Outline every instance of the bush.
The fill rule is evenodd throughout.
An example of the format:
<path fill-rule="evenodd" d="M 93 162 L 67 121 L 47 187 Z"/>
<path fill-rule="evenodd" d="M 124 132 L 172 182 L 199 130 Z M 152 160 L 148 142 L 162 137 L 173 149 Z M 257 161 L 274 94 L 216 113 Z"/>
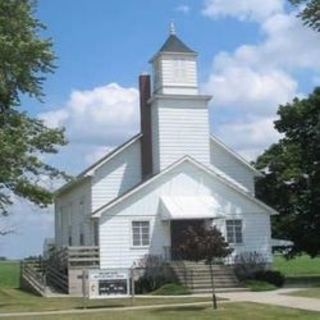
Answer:
<path fill-rule="evenodd" d="M 157 275 L 151 276 L 143 275 L 139 280 L 135 282 L 135 293 L 139 294 L 143 294 L 152 292 L 158 289 L 169 282 L 171 281 L 162 275 Z"/>
<path fill-rule="evenodd" d="M 236 276 L 241 280 L 252 279 L 255 272 L 264 271 L 267 265 L 267 261 L 263 255 L 257 252 L 243 252 L 243 253 L 236 255 L 234 261 L 234 268 Z"/>
<path fill-rule="evenodd" d="M 264 271 L 259 271 L 254 273 L 253 278 L 255 280 L 264 281 L 274 285 L 277 287 L 282 287 L 284 283 L 285 279 L 284 275 L 281 272 L 277 271 L 268 270 Z"/>
<path fill-rule="evenodd" d="M 265 281 L 251 280 L 246 280 L 244 283 L 246 287 L 250 288 L 252 292 L 253 291 L 257 292 L 260 291 L 269 291 L 277 289 L 278 288 L 274 285 Z"/>
<path fill-rule="evenodd" d="M 151 292 L 156 290 L 166 284 L 174 282 L 176 280 L 173 275 L 169 270 L 167 265 L 161 256 L 150 255 L 146 255 L 136 263 L 136 270 L 140 272 L 141 276 L 135 283 L 135 292 L 138 294 L 142 294 Z"/>
<path fill-rule="evenodd" d="M 151 293 L 153 295 L 187 295 L 191 293 L 189 289 L 186 287 L 178 283 L 169 283 L 171 284 L 166 284 L 162 286 L 158 289 Z"/>

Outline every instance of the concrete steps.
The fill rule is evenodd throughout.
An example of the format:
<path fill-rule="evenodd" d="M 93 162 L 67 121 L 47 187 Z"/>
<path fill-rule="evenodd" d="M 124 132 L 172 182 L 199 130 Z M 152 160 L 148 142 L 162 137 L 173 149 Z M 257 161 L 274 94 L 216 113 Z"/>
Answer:
<path fill-rule="evenodd" d="M 212 289 L 211 286 L 211 282 L 210 267 L 203 262 L 198 262 L 198 263 L 186 261 L 174 261 L 169 264 L 172 270 L 176 276 L 179 281 L 190 289 L 194 293 L 210 293 Z M 235 289 L 240 291 L 245 290 L 240 284 L 234 273 L 232 266 L 220 265 L 212 265 L 214 284 L 216 290 L 230 290 L 235 291 Z"/>

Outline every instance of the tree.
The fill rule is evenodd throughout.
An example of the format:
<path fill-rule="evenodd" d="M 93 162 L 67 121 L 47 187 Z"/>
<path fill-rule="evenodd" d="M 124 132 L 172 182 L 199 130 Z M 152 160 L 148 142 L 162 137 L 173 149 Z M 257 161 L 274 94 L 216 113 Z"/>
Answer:
<path fill-rule="evenodd" d="M 215 226 L 207 228 L 202 225 L 195 225 L 193 226 L 189 226 L 182 234 L 183 240 L 179 246 L 176 249 L 177 252 L 182 259 L 199 262 L 197 261 L 204 260 L 209 265 L 211 281 L 212 292 L 213 306 L 214 309 L 217 309 L 217 302 L 214 287 L 213 263 L 216 258 L 223 258 L 229 255 L 233 251 L 225 240 L 221 233 Z"/>
<path fill-rule="evenodd" d="M 51 166 L 43 160 L 46 154 L 57 153 L 58 147 L 66 144 L 63 130 L 47 128 L 41 120 L 32 117 L 26 112 L 21 109 L 23 99 L 28 95 L 30 102 L 33 98 L 41 102 L 44 96 L 43 86 L 46 76 L 54 71 L 54 61 L 55 57 L 52 50 L 52 43 L 50 39 L 42 39 L 38 34 L 45 29 L 43 24 L 33 16 L 35 8 L 35 1 L 29 0 L 7 0 L 0 2 L 0 214 L 4 215 L 8 214 L 8 207 L 13 203 L 13 195 L 24 198 L 42 207 L 46 206 L 52 202 L 52 194 L 43 182 L 43 177 L 56 178 L 67 178 L 64 173 Z"/>
<path fill-rule="evenodd" d="M 278 111 L 280 119 L 275 122 L 275 128 L 284 136 L 279 142 L 273 145 L 256 160 L 256 167 L 265 172 L 265 176 L 257 183 L 257 196 L 280 212 L 280 216 L 273 217 L 273 236 L 293 241 L 294 245 L 290 251 L 288 256 L 294 256 L 306 251 L 312 258 L 320 254 L 320 88 L 316 88 L 312 94 L 306 99 L 294 99 L 292 103 L 280 107 Z"/>
<path fill-rule="evenodd" d="M 289 0 L 292 4 L 297 6 L 300 5 L 304 4 L 305 5 L 301 12 L 298 15 L 302 20 L 305 25 L 314 29 L 317 31 L 320 31 L 320 1 L 318 0 Z"/>

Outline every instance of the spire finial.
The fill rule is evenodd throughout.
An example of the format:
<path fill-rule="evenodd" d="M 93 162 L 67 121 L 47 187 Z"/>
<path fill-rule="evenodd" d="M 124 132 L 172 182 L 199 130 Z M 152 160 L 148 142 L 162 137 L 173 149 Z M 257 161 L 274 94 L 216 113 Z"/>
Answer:
<path fill-rule="evenodd" d="M 176 35 L 176 29 L 174 21 L 171 21 L 170 23 L 170 27 L 169 31 L 170 35 Z"/>

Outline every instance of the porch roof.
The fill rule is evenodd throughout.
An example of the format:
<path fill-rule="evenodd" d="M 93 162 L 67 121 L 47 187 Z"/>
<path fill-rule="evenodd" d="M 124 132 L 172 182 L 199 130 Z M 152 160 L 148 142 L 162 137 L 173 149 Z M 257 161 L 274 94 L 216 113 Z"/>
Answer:
<path fill-rule="evenodd" d="M 215 199 L 209 196 L 194 196 L 190 197 L 176 196 L 162 196 L 161 199 L 162 206 L 161 210 L 161 214 L 162 220 L 178 220 L 201 219 L 209 219 L 220 218 L 224 217 L 218 212 L 218 204 Z"/>

